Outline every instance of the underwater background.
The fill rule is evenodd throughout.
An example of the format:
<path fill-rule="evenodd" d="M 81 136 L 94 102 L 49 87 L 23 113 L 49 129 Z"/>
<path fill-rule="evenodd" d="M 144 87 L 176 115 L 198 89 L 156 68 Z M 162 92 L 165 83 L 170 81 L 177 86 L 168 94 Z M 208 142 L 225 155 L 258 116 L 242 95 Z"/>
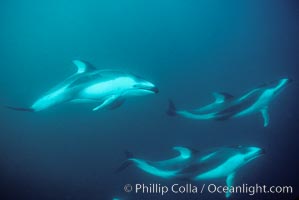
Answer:
<path fill-rule="evenodd" d="M 65 104 L 37 113 L 15 112 L 4 108 L 0 108 L 0 199 L 7 200 L 61 200 L 102 200 L 117 197 L 124 199 L 225 199 L 224 194 L 208 194 L 198 195 L 190 194 L 161 196 L 157 195 L 140 195 L 128 194 L 123 191 L 123 186 L 128 183 L 151 183 L 172 184 L 177 182 L 172 180 L 167 181 L 146 174 L 132 166 L 118 175 L 113 172 L 125 159 L 124 150 L 129 150 L 140 157 L 154 160 L 165 159 L 175 154 L 170 148 L 177 145 L 192 147 L 201 150 L 230 145 L 251 145 L 266 148 L 266 154 L 243 167 L 237 173 L 234 184 L 293 185 L 293 194 L 258 194 L 253 197 L 245 194 L 234 194 L 230 199 L 294 199 L 299 196 L 298 168 L 299 132 L 298 127 L 299 111 L 298 107 L 299 25 L 299 3 L 295 0 L 253 0 L 249 1 L 231 0 L 184 0 L 145 1 L 135 0 L 128 1 L 116 0 L 105 1 L 89 0 L 42 0 L 1 0 L 0 5 L 0 58 L 1 62 L 0 85 L 0 101 L 2 105 L 30 106 L 34 100 L 51 87 L 75 72 L 76 68 L 70 61 L 78 58 L 86 60 L 100 68 L 111 68 L 136 73 L 159 86 L 160 94 L 128 99 L 124 106 L 116 110 L 92 112 L 92 105 Z M 225 121 L 199 121 L 166 116 L 168 98 L 172 98 L 179 108 L 193 108 L 213 101 L 212 92 L 223 91 L 236 95 L 240 95 L 260 85 L 284 77 L 290 77 L 295 81 L 275 99 L 269 107 L 270 121 L 269 127 L 264 128 L 261 114 Z M 224 184 L 225 180 L 216 180 L 218 184 Z"/>

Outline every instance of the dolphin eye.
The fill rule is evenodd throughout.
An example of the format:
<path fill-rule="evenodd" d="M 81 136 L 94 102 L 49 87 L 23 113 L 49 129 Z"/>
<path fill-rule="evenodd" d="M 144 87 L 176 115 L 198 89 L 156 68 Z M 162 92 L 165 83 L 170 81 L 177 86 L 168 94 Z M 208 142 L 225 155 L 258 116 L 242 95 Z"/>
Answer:
<path fill-rule="evenodd" d="M 142 89 L 143 88 L 142 85 L 139 84 L 135 84 L 131 87 L 138 89 Z"/>

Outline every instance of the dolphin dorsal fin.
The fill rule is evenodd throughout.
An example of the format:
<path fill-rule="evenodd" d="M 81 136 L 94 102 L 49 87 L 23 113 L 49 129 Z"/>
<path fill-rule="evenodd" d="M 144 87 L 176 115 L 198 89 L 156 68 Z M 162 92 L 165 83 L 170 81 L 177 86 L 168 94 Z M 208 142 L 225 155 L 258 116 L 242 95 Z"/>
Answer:
<path fill-rule="evenodd" d="M 191 157 L 192 152 L 193 151 L 188 148 L 179 146 L 175 146 L 177 147 L 173 147 L 173 150 L 175 150 L 179 152 L 181 157 L 185 159 L 187 159 Z"/>
<path fill-rule="evenodd" d="M 215 103 L 221 103 L 225 102 L 225 101 L 233 98 L 234 96 L 228 93 L 222 92 L 214 92 L 213 95 L 215 99 Z"/>
<path fill-rule="evenodd" d="M 77 67 L 77 73 L 79 74 L 90 71 L 96 70 L 96 68 L 91 64 L 85 61 L 79 60 L 73 60 L 73 64 Z"/>

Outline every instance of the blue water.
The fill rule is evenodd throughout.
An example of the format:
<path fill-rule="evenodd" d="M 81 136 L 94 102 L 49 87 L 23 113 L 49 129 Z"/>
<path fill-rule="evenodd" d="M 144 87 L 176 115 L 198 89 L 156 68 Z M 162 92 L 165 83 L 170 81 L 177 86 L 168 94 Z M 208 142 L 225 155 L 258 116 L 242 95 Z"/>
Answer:
<path fill-rule="evenodd" d="M 125 158 L 122 152 L 127 149 L 142 157 L 155 160 L 167 158 L 173 155 L 171 147 L 177 145 L 191 146 L 201 150 L 229 145 L 251 145 L 263 147 L 267 151 L 266 155 L 255 160 L 239 170 L 236 176 L 236 184 L 292 185 L 294 190 L 292 194 L 259 194 L 253 197 L 246 195 L 235 195 L 230 199 L 295 199 L 299 194 L 298 171 L 299 167 L 298 154 L 298 109 L 299 23 L 299 4 L 294 0 L 253 0 L 249 1 L 229 0 L 198 1 L 192 0 L 139 1 L 53 0 L 2 0 L 0 4 L 0 58 L 1 62 L 0 85 L 0 103 L 4 105 L 30 106 L 34 100 L 51 87 L 76 71 L 70 60 L 80 58 L 89 61 L 99 68 L 109 68 L 132 72 L 148 79 L 159 87 L 160 94 L 128 99 L 124 106 L 114 111 L 91 112 L 91 105 L 61 105 L 42 112 L 32 113 L 15 112 L 4 108 L 0 110 L 0 199 L 11 200 L 61 200 L 105 200 L 117 196 L 122 199 L 225 199 L 224 195 L 213 194 L 193 195 L 142 195 L 126 194 L 123 190 L 123 186 L 128 183 L 156 183 L 171 184 L 177 181 L 166 181 L 146 174 L 133 167 L 119 174 L 113 173 Z M 284 90 L 270 106 L 270 126 L 265 129 L 260 115 L 220 122 L 210 121 L 200 121 L 169 117 L 165 113 L 168 98 L 172 98 L 179 107 L 192 108 L 211 102 L 213 91 L 223 91 L 239 95 L 259 85 L 283 77 L 290 77 L 295 80 L 292 85 Z M 218 180 L 217 184 L 224 184 L 224 180 Z"/>

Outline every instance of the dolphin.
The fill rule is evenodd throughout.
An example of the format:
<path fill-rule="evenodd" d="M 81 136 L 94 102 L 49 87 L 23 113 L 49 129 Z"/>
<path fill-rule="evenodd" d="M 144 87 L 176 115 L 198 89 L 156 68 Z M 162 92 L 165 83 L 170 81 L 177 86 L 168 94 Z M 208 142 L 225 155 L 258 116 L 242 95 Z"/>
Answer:
<path fill-rule="evenodd" d="M 202 156 L 188 167 L 182 170 L 180 173 L 181 176 L 186 177 L 194 181 L 219 179 L 224 178 L 226 181 L 226 185 L 230 188 L 233 186 L 236 173 L 240 168 L 248 163 L 253 160 L 259 157 L 265 153 L 265 150 L 261 148 L 252 146 L 243 146 L 239 145 L 239 146 L 226 147 L 215 150 Z M 227 192 L 226 195 L 227 198 L 231 196 L 231 192 Z"/>
<path fill-rule="evenodd" d="M 198 152 L 189 157 L 183 161 L 178 161 L 178 165 L 172 169 L 171 166 L 164 167 L 160 167 L 156 162 L 149 161 L 142 159 L 132 157 L 128 158 L 128 162 L 137 166 L 138 168 L 147 173 L 161 178 L 168 179 L 177 179 L 193 181 L 208 180 L 219 179 L 223 178 L 226 180 L 226 184 L 230 189 L 233 185 L 234 179 L 236 173 L 240 168 L 248 163 L 264 154 L 265 150 L 261 148 L 252 146 L 233 146 L 229 147 L 225 147 L 219 148 L 202 153 Z M 226 195 L 227 198 L 231 196 L 231 193 L 227 192 Z M 121 167 L 122 171 L 125 168 Z"/>
<path fill-rule="evenodd" d="M 173 102 L 169 99 L 169 106 L 167 112 L 168 115 L 173 116 L 177 115 L 186 118 L 194 119 L 199 120 L 226 120 L 232 118 L 236 118 L 250 115 L 256 113 L 261 113 L 264 121 L 264 127 L 268 126 L 270 120 L 268 112 L 268 108 L 271 101 L 288 85 L 293 81 L 287 78 L 282 78 L 282 79 L 265 84 L 250 91 L 240 97 L 234 97 L 233 95 L 224 92 L 220 93 L 217 92 L 213 93 L 215 100 L 214 102 L 205 106 L 192 110 L 177 110 Z"/>
<path fill-rule="evenodd" d="M 139 96 L 158 93 L 158 88 L 152 83 L 138 76 L 120 71 L 114 70 L 99 70 L 89 63 L 81 60 L 73 60 L 73 64 L 77 67 L 77 72 L 63 81 L 59 84 L 47 92 L 33 103 L 30 108 L 22 108 L 7 106 L 9 108 L 14 110 L 34 112 L 41 111 L 66 102 L 87 103 L 93 103 L 98 104 L 93 108 L 93 112 L 103 108 L 114 109 L 122 105 L 127 97 L 132 96 Z"/>

